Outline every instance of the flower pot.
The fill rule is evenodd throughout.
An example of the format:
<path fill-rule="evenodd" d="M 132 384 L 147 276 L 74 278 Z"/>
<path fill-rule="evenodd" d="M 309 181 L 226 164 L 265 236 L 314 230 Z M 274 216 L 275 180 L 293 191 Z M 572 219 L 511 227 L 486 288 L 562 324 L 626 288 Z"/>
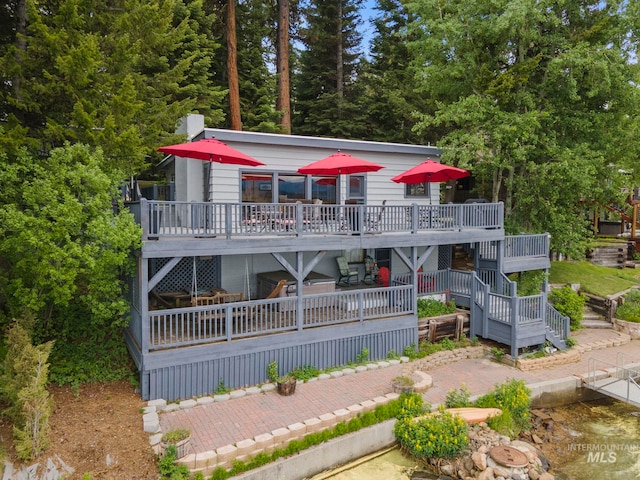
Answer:
<path fill-rule="evenodd" d="M 295 379 L 291 379 L 284 381 L 277 381 L 277 390 L 280 395 L 286 396 L 293 395 L 297 384 L 297 380 Z"/>

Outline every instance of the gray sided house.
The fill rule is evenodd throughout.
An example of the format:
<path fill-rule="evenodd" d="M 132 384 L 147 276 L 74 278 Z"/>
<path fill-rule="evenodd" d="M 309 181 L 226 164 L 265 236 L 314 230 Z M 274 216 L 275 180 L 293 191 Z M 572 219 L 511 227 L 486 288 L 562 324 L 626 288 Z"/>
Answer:
<path fill-rule="evenodd" d="M 131 320 L 125 333 L 126 343 L 140 373 L 142 399 L 162 398 L 170 401 L 215 393 L 220 386 L 233 389 L 267 382 L 267 365 L 275 359 L 281 375 L 306 364 L 322 369 L 355 361 L 366 349 L 370 360 L 382 359 L 418 344 L 417 296 L 449 297 L 470 311 L 470 335 L 505 343 L 516 357 L 520 348 L 551 342 L 563 349 L 569 322 L 547 304 L 546 292 L 522 298 L 507 273 L 549 269 L 549 240 L 547 234 L 507 236 L 504 231 L 504 209 L 501 203 L 440 204 L 438 184 L 409 186 L 392 182 L 391 178 L 429 158 L 439 160 L 439 151 L 435 147 L 206 129 L 200 116 L 189 116 L 181 127 L 189 139 L 216 138 L 266 164 L 260 167 L 246 167 L 170 157 L 162 162 L 170 188 L 158 187 L 138 191 L 127 205 L 143 229 L 142 247 L 137 253 L 137 272 L 130 284 Z M 378 172 L 335 176 L 299 175 L 297 169 L 339 151 L 386 166 Z M 464 249 L 473 260 L 473 270 L 452 269 L 453 249 Z"/>

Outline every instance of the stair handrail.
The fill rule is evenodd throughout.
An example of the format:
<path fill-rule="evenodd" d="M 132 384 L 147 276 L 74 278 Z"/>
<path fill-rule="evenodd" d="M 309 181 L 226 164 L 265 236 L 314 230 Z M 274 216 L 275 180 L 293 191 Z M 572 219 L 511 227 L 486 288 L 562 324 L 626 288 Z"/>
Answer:
<path fill-rule="evenodd" d="M 570 317 L 562 315 L 554 306 L 547 302 L 546 306 L 545 325 L 549 327 L 553 332 L 564 340 L 565 340 L 569 337 L 570 323 Z"/>

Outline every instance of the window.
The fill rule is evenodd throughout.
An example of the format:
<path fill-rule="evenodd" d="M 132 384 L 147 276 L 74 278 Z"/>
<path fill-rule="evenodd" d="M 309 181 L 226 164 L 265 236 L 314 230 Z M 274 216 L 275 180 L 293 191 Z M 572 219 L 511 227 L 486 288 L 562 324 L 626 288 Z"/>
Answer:
<path fill-rule="evenodd" d="M 278 192 L 278 199 L 295 200 L 301 200 L 306 198 L 306 175 L 293 175 L 283 174 L 278 176 L 277 188 Z"/>
<path fill-rule="evenodd" d="M 323 204 L 337 204 L 337 189 L 338 181 L 337 177 L 333 176 L 319 177 L 321 176 L 313 176 L 311 179 L 311 199 L 318 199 L 322 200 Z"/>
<path fill-rule="evenodd" d="M 253 174 L 251 173 L 242 173 L 242 202 L 253 203 L 271 203 L 273 196 L 272 189 L 273 179 L 273 175 L 268 173 Z"/>
<path fill-rule="evenodd" d="M 365 177 L 361 175 L 350 175 L 348 178 L 348 191 L 347 200 L 350 200 L 350 203 L 354 203 L 363 204 L 365 200 Z"/>

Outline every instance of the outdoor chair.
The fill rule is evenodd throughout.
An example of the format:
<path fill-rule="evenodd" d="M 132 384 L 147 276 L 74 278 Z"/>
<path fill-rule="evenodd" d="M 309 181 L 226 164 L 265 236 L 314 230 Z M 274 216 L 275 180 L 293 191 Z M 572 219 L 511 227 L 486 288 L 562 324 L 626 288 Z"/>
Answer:
<path fill-rule="evenodd" d="M 358 278 L 359 274 L 357 270 L 351 270 L 348 263 L 346 258 L 343 256 L 335 258 L 339 267 L 340 277 L 337 283 L 341 285 L 343 281 L 346 281 L 345 286 L 351 285 L 351 278 L 355 277 L 357 285 L 359 282 Z"/>
<path fill-rule="evenodd" d="M 282 278 L 270 293 L 264 298 L 267 299 L 272 299 L 277 297 L 281 294 L 280 293 L 285 286 L 287 282 L 287 280 Z"/>
<path fill-rule="evenodd" d="M 363 283 L 372 284 L 374 283 L 374 279 L 378 276 L 378 269 L 376 260 L 371 257 L 367 255 L 365 256 L 364 269 Z M 369 281 L 366 281 L 368 277 Z"/>

